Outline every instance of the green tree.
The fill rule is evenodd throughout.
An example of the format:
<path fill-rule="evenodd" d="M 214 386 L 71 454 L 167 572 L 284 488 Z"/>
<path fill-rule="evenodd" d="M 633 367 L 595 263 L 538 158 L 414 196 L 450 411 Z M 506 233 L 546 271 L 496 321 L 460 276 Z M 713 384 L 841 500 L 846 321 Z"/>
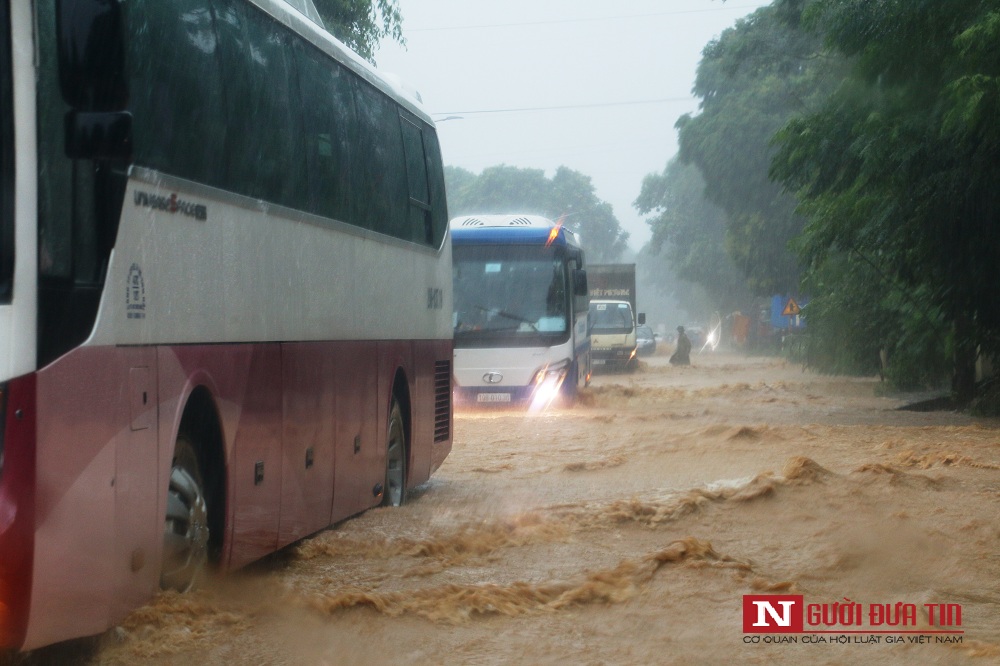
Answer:
<path fill-rule="evenodd" d="M 988 0 L 814 0 L 806 15 L 810 27 L 851 64 L 848 78 L 818 108 L 789 123 L 781 133 L 772 175 L 796 192 L 809 219 L 801 245 L 803 254 L 815 271 L 833 256 L 849 251 L 864 259 L 904 296 L 915 312 L 934 312 L 938 315 L 919 317 L 927 322 L 939 317 L 946 329 L 942 335 L 953 354 L 955 394 L 964 401 L 972 395 L 977 350 L 995 357 L 1000 348 L 1000 309 L 994 287 L 1000 283 L 1000 187 L 1000 132 L 995 121 L 1000 102 L 1000 61 L 996 57 L 1000 34 L 1000 1 Z"/>
<path fill-rule="evenodd" d="M 466 170 L 454 167 L 446 167 L 445 172 L 449 211 L 452 216 L 483 214 L 525 213 L 542 215 L 554 220 L 563 219 L 566 226 L 580 233 L 589 261 L 597 263 L 618 261 L 626 250 L 629 236 L 615 216 L 611 205 L 597 197 L 590 177 L 563 166 L 559 167 L 551 179 L 547 178 L 543 170 L 499 165 L 484 169 L 478 176 Z"/>
<path fill-rule="evenodd" d="M 697 168 L 674 159 L 667 166 L 661 174 L 647 175 L 634 205 L 641 215 L 652 215 L 646 221 L 653 233 L 647 248 L 649 260 L 668 265 L 672 269 L 663 275 L 664 287 L 675 295 L 680 303 L 689 308 L 696 307 L 687 296 L 691 284 L 677 286 L 677 279 L 700 285 L 706 292 L 712 304 L 708 311 L 729 312 L 747 307 L 752 297 L 743 274 L 738 270 L 726 248 L 726 215 L 722 209 L 704 198 L 705 184 Z M 699 303 L 698 311 L 704 310 L 705 306 Z"/>
<path fill-rule="evenodd" d="M 802 0 L 777 0 L 770 6 L 761 8 L 705 47 L 693 90 L 701 99 L 699 114 L 682 116 L 678 121 L 681 160 L 697 166 L 705 179 L 705 197 L 726 211 L 726 247 L 738 267 L 749 279 L 750 287 L 760 294 L 796 292 L 799 279 L 799 262 L 788 246 L 805 222 L 796 212 L 796 199 L 768 178 L 768 169 L 775 150 L 771 138 L 791 117 L 807 111 L 821 97 L 835 74 L 833 63 L 823 56 L 821 39 L 801 29 L 801 15 L 807 3 Z"/>
<path fill-rule="evenodd" d="M 803 289 L 813 297 L 804 310 L 809 329 L 806 360 L 811 367 L 827 372 L 872 375 L 877 372 L 897 388 L 914 389 L 937 385 L 948 374 L 947 351 L 953 343 L 943 324 L 940 311 L 931 306 L 923 290 L 910 291 L 898 288 L 882 270 L 868 258 L 854 251 L 831 251 L 823 261 L 810 267 L 803 280 Z"/>
<path fill-rule="evenodd" d="M 362 57 L 370 62 L 375 63 L 374 54 L 380 41 L 388 37 L 402 45 L 406 45 L 402 30 L 402 18 L 397 0 L 313 0 L 317 10 L 321 16 L 328 31 L 347 45 Z"/>

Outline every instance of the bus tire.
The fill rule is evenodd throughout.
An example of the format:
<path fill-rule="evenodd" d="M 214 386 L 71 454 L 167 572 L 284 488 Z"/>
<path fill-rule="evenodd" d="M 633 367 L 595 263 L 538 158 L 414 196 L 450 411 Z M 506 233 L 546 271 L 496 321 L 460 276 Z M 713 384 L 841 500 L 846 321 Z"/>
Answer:
<path fill-rule="evenodd" d="M 407 448 L 406 443 L 406 431 L 401 407 L 398 399 L 394 396 L 391 403 L 387 425 L 387 447 L 384 489 L 382 501 L 382 506 L 400 506 L 405 503 L 406 495 Z"/>
<path fill-rule="evenodd" d="M 204 483 L 196 449 L 191 439 L 186 434 L 179 434 L 175 446 L 168 490 L 164 530 L 164 546 L 160 580 L 162 588 L 185 592 L 194 587 L 207 565 L 208 559 L 210 530 Z"/>

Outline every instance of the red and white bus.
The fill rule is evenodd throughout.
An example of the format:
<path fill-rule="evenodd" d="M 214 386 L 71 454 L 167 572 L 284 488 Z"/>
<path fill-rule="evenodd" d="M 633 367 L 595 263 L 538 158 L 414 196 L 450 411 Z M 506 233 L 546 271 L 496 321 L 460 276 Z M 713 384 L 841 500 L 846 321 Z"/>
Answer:
<path fill-rule="evenodd" d="M 402 503 L 407 489 L 426 481 L 451 450 L 451 263 L 441 159 L 433 124 L 419 106 L 285 0 L 19 0 L 3 3 L 0 35 L 0 649 L 24 650 L 75 637 L 101 633 L 164 586 L 185 590 L 205 568 L 235 569 L 370 506 Z"/>

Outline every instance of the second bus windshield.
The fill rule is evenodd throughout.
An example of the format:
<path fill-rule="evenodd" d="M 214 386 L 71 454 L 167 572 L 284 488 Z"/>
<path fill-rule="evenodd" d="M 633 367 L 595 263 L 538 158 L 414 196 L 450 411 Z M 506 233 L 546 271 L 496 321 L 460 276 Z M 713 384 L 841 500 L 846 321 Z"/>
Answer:
<path fill-rule="evenodd" d="M 454 312 L 453 321 L 456 344 L 492 341 L 520 345 L 549 345 L 568 336 L 568 294 L 564 263 L 552 248 L 525 246 L 454 246 L 453 251 Z"/>

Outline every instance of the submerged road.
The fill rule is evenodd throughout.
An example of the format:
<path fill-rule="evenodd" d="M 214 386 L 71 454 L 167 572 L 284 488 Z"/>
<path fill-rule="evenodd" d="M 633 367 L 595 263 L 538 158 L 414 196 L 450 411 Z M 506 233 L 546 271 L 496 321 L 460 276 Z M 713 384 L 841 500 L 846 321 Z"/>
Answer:
<path fill-rule="evenodd" d="M 456 415 L 454 452 L 429 483 L 413 492 L 406 507 L 373 510 L 305 541 L 259 567 L 225 578 L 189 595 L 164 594 L 103 637 L 81 664 L 492 664 L 851 663 L 995 663 L 1000 653 L 1000 529 L 996 520 L 1000 491 L 1000 424 L 955 413 L 903 411 L 901 397 L 883 396 L 877 380 L 821 376 L 776 359 L 709 353 L 694 356 L 692 367 L 671 368 L 665 355 L 650 357 L 636 373 L 598 375 L 575 408 L 530 416 L 510 411 L 481 411 Z M 802 600 L 803 633 L 745 633 L 743 623 L 744 595 L 778 595 Z"/>

